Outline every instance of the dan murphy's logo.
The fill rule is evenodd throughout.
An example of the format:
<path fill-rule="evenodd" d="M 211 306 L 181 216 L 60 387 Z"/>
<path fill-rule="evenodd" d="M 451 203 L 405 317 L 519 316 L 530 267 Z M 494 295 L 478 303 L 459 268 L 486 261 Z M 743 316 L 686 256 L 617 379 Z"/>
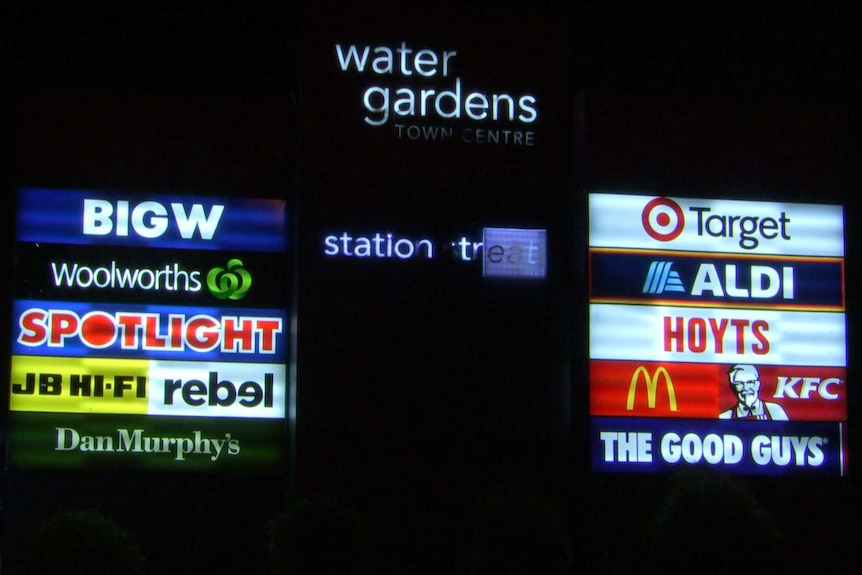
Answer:
<path fill-rule="evenodd" d="M 241 260 L 235 258 L 228 261 L 226 268 L 219 267 L 215 267 L 210 270 L 207 275 L 207 288 L 213 296 L 219 299 L 241 300 L 250 289 L 252 282 L 251 274 L 244 268 Z"/>

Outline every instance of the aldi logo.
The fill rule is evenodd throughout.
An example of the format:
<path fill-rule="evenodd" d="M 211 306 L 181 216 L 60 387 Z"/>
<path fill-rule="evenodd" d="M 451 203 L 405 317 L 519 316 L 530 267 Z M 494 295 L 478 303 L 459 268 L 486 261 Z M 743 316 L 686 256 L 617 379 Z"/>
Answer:
<path fill-rule="evenodd" d="M 673 262 L 665 261 L 653 261 L 650 266 L 642 292 L 645 294 L 661 294 L 665 292 L 672 292 L 687 293 L 678 272 L 672 270 Z"/>
<path fill-rule="evenodd" d="M 823 311 L 844 311 L 844 261 L 839 258 L 824 258 L 740 256 L 718 254 L 639 251 L 627 252 L 613 249 L 595 248 L 590 251 L 592 302 L 671 303 L 677 305 Z"/>

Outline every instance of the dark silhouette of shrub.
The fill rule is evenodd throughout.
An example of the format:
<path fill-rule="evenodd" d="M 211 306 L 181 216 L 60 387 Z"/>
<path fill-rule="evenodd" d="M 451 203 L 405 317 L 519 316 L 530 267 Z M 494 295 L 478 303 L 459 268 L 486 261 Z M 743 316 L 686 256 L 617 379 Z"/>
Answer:
<path fill-rule="evenodd" d="M 284 513 L 271 522 L 268 529 L 270 558 L 273 573 L 277 575 L 349 575 L 361 572 L 362 547 L 360 521 L 354 512 L 335 501 L 322 497 L 314 497 L 299 500 Z"/>
<path fill-rule="evenodd" d="M 80 510 L 59 512 L 35 528 L 26 562 L 27 575 L 144 575 L 144 557 L 137 543 L 131 534 L 117 525 L 112 519 L 94 510 Z"/>
<path fill-rule="evenodd" d="M 777 571 L 781 560 L 776 556 L 778 538 L 776 529 L 752 493 L 740 479 L 724 475 L 705 473 L 687 473 L 679 476 L 653 518 L 649 531 L 652 554 L 652 572 L 669 574 L 708 574 L 747 573 L 769 574 Z"/>
<path fill-rule="evenodd" d="M 561 575 L 571 573 L 573 568 L 573 556 L 571 543 L 564 516 L 552 502 L 540 496 L 522 490 L 496 489 L 481 497 L 476 509 L 473 530 L 470 575 Z"/>

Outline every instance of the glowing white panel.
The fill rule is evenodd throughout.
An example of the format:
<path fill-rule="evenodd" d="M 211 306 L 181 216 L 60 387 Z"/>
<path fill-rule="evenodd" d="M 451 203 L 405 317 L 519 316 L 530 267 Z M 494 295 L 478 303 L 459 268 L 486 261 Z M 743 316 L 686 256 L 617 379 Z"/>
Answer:
<path fill-rule="evenodd" d="M 843 209 L 839 206 L 747 201 L 690 199 L 595 193 L 589 195 L 590 225 L 590 246 L 623 248 L 759 254 L 844 257 Z"/>
<path fill-rule="evenodd" d="M 216 363 L 171 361 L 151 361 L 149 373 L 148 415 L 225 417 L 234 418 L 284 418 L 286 391 L 285 366 L 281 364 Z"/>
<path fill-rule="evenodd" d="M 846 366 L 845 339 L 845 319 L 843 313 L 756 310 L 627 305 L 590 304 L 590 359 L 712 363 L 742 363 L 793 366 Z"/>

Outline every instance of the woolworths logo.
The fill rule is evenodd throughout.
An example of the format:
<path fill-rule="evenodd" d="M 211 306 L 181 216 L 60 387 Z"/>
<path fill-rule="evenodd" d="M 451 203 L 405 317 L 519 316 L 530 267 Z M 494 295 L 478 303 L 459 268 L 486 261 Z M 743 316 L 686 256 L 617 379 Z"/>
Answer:
<path fill-rule="evenodd" d="M 249 272 L 244 268 L 241 260 L 235 258 L 228 261 L 226 268 L 218 267 L 212 268 L 207 275 L 207 288 L 214 297 L 221 299 L 239 300 L 243 298 L 251 287 L 252 282 L 252 278 Z"/>
<path fill-rule="evenodd" d="M 239 439 L 232 438 L 231 433 L 225 433 L 223 437 L 215 438 L 204 437 L 201 431 L 195 431 L 189 437 L 166 437 L 145 435 L 143 429 L 134 429 L 118 428 L 115 435 L 86 435 L 73 428 L 57 427 L 55 451 L 65 452 L 74 451 L 100 453 L 135 453 L 145 455 L 171 455 L 175 461 L 183 461 L 192 456 L 205 456 L 215 463 L 222 455 L 235 456 L 240 453 Z"/>

